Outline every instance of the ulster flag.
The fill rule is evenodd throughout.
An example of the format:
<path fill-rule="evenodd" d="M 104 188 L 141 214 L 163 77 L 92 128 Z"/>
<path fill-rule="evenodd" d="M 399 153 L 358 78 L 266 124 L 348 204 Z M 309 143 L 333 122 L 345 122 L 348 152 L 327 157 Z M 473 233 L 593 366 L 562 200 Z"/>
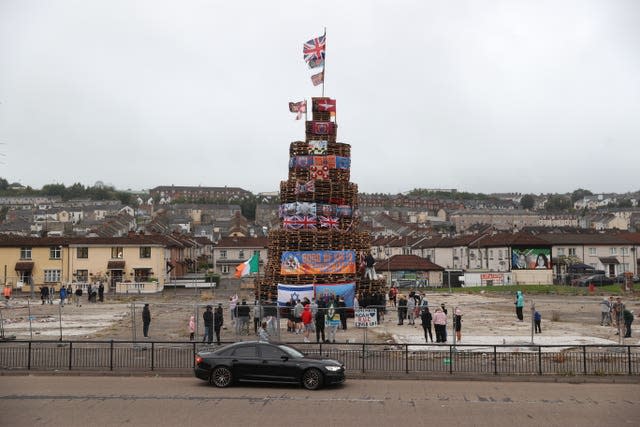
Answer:
<path fill-rule="evenodd" d="M 319 98 L 314 100 L 314 102 L 315 110 L 321 112 L 319 111 L 330 112 L 336 112 L 336 100 L 328 98 Z"/>

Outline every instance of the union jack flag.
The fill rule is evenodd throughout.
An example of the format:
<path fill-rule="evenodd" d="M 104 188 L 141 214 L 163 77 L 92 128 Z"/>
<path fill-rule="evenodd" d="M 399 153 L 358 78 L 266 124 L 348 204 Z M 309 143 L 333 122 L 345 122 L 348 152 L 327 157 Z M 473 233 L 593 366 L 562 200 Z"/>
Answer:
<path fill-rule="evenodd" d="M 303 182 L 297 181 L 296 184 L 294 192 L 296 195 L 307 193 L 311 193 L 315 192 L 315 183 L 312 179 L 311 181 Z"/>
<path fill-rule="evenodd" d="M 297 216 L 288 216 L 283 219 L 283 228 L 288 229 L 298 229 L 302 227 L 301 221 L 301 217 Z"/>
<path fill-rule="evenodd" d="M 339 224 L 339 222 L 338 218 L 329 216 L 320 216 L 318 217 L 320 224 L 320 226 L 324 228 L 338 228 Z"/>
<path fill-rule="evenodd" d="M 316 224 L 317 220 L 315 216 L 302 216 L 300 219 L 300 223 L 302 228 L 309 229 L 316 229 Z"/>
<path fill-rule="evenodd" d="M 319 61 L 323 61 L 325 57 L 325 35 L 317 37 L 306 42 L 303 46 L 303 50 L 304 60 L 307 62 L 314 61 L 314 65 Z"/>

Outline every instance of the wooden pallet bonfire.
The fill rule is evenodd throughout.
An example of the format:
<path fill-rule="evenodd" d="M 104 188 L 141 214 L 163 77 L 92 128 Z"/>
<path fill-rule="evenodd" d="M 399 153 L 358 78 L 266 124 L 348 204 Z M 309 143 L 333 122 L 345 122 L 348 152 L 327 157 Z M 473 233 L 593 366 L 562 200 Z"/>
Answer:
<path fill-rule="evenodd" d="M 306 140 L 291 142 L 289 152 L 290 157 L 288 179 L 280 184 L 280 206 L 279 210 L 280 228 L 272 230 L 269 234 L 268 258 L 264 275 L 255 279 L 255 289 L 258 299 L 265 301 L 275 300 L 278 293 L 278 284 L 294 285 L 355 283 L 355 294 L 363 293 L 384 292 L 385 279 L 371 280 L 363 278 L 361 262 L 370 247 L 371 238 L 369 233 L 358 231 L 358 186 L 350 181 L 351 148 L 349 144 L 336 142 L 337 124 L 331 120 L 331 113 L 322 109 L 319 104 L 329 98 L 312 98 L 312 120 L 306 122 Z M 282 274 L 283 252 L 347 251 L 355 254 L 355 271 L 346 273 L 339 272 L 307 274 Z"/>

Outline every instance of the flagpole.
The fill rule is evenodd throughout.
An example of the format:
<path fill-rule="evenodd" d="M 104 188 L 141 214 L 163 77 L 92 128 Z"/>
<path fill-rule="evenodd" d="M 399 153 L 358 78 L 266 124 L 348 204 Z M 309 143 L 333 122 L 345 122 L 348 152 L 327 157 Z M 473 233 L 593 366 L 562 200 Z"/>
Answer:
<path fill-rule="evenodd" d="M 322 97 L 324 97 L 325 89 L 326 74 L 325 72 L 326 66 L 326 62 L 327 54 L 326 56 L 327 47 L 326 32 L 326 28 L 325 26 L 323 35 L 325 42 L 325 48 L 323 66 L 322 77 L 323 75 L 322 92 Z"/>

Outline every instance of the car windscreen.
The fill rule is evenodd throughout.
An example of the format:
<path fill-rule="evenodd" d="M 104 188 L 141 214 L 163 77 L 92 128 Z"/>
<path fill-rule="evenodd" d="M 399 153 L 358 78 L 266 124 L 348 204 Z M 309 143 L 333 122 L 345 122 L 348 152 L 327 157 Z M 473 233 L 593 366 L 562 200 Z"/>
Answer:
<path fill-rule="evenodd" d="M 300 358 L 304 357 L 304 354 L 293 348 L 285 345 L 279 345 L 278 347 L 285 352 L 291 357 L 296 358 Z"/>

